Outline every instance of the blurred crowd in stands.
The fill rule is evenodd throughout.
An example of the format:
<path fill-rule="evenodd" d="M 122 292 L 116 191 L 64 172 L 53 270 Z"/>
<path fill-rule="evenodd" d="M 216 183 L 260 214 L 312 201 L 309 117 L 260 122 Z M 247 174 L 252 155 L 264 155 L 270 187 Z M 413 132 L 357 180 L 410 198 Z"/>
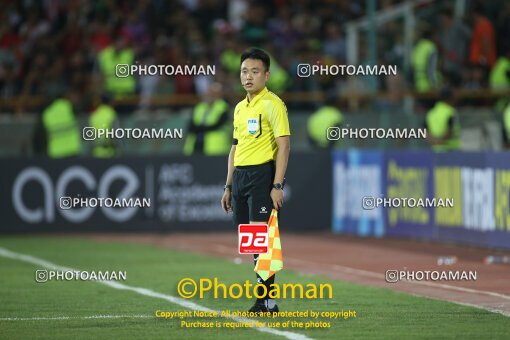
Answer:
<path fill-rule="evenodd" d="M 241 52 L 251 46 L 262 47 L 273 57 L 271 65 L 272 79 L 269 85 L 275 93 L 338 89 L 341 93 L 343 80 L 336 77 L 298 78 L 295 71 L 298 63 L 346 64 L 346 44 L 345 23 L 366 16 L 366 0 L 273 0 L 269 1 L 185 0 L 176 1 L 154 0 L 59 0 L 29 1 L 5 0 L 0 3 L 0 100 L 20 96 L 41 96 L 51 100 L 71 91 L 80 93 L 85 111 L 95 97 L 109 91 L 106 87 L 107 77 L 100 61 L 107 50 L 126 51 L 126 59 L 132 58 L 134 63 L 176 65 L 217 65 L 215 77 L 181 75 L 172 77 L 142 76 L 114 96 L 141 94 L 141 106 L 150 107 L 152 95 L 181 94 L 204 94 L 213 80 L 222 83 L 226 93 L 242 93 L 239 83 L 239 57 Z M 463 20 L 455 19 L 451 10 L 454 1 L 434 2 L 438 8 L 428 20 L 429 28 L 417 25 L 417 32 L 425 33 L 437 50 L 437 68 L 443 82 L 459 88 L 492 88 L 490 71 L 496 67 L 510 68 L 510 1 L 469 2 Z M 397 20 L 384 25 L 378 32 L 378 64 L 397 64 L 403 71 L 403 22 Z M 379 90 L 385 91 L 394 87 L 402 89 L 413 83 L 412 72 L 400 76 L 399 85 L 393 85 L 395 80 L 379 81 Z M 396 5 L 403 1 L 377 1 L 377 12 Z M 360 40 L 361 61 L 367 52 L 365 39 Z M 508 79 L 496 79 L 499 87 L 509 87 Z M 506 58 L 506 64 L 498 65 L 499 58 Z"/>

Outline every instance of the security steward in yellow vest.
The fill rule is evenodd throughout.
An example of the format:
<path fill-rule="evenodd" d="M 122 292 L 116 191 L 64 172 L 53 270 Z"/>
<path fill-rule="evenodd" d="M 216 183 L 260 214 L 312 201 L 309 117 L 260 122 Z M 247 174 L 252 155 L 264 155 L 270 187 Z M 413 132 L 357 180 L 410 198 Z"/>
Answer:
<path fill-rule="evenodd" d="M 133 50 L 127 46 L 127 39 L 121 36 L 115 40 L 114 44 L 107 47 L 100 52 L 99 57 L 99 65 L 101 73 L 104 79 L 104 91 L 110 93 L 116 98 L 135 93 L 136 87 L 136 80 L 130 73 L 130 66 L 133 65 L 135 56 Z"/>
<path fill-rule="evenodd" d="M 333 94 L 328 94 L 324 105 L 310 116 L 307 123 L 307 129 L 309 141 L 312 147 L 320 149 L 331 148 L 334 146 L 337 141 L 333 139 L 328 139 L 328 129 L 337 127 L 339 128 L 343 119 L 340 110 L 335 106 L 336 98 Z"/>
<path fill-rule="evenodd" d="M 492 89 L 506 89 L 510 88 L 510 57 L 501 56 L 496 62 L 496 63 L 491 71 L 490 76 L 490 85 Z"/>
<path fill-rule="evenodd" d="M 71 93 L 68 97 L 60 98 L 53 101 L 44 111 L 42 115 L 42 123 L 44 127 L 47 155 L 52 158 L 61 158 L 73 156 L 78 156 L 81 152 L 81 132 L 73 110 L 73 104 L 78 101 L 77 93 Z"/>
<path fill-rule="evenodd" d="M 503 55 L 498 58 L 490 73 L 490 85 L 491 89 L 498 90 L 510 89 L 510 46 L 506 46 Z M 496 106 L 496 110 L 500 112 L 506 109 L 507 104 L 510 104 L 510 99 L 503 97 L 497 101 Z"/>
<path fill-rule="evenodd" d="M 271 76 L 267 84 L 271 89 L 277 93 L 283 93 L 287 87 L 289 77 L 287 71 L 274 60 L 271 66 Z"/>
<path fill-rule="evenodd" d="M 241 56 L 241 66 L 240 81 L 247 93 L 246 98 L 237 104 L 234 111 L 234 124 L 233 141 L 228 160 L 228 167 L 226 183 L 221 201 L 221 205 L 225 212 L 233 212 L 233 219 L 236 227 L 240 224 L 267 223 L 271 213 L 272 208 L 281 209 L 283 202 L 283 196 L 284 178 L 287 166 L 290 149 L 290 131 L 287 111 L 284 103 L 279 97 L 265 88 L 270 75 L 270 59 L 267 53 L 259 49 L 251 49 L 244 52 Z M 249 311 L 254 313 L 267 312 L 278 312 L 278 307 L 275 302 L 268 294 L 272 291 L 275 275 L 271 276 L 265 281 L 257 274 L 257 282 L 266 285 L 266 291 L 260 285 L 256 294 L 260 297 Z M 257 261 L 258 255 L 253 260 Z"/>
<path fill-rule="evenodd" d="M 421 37 L 413 48 L 411 55 L 411 61 L 413 72 L 414 87 L 417 92 L 427 92 L 439 87 L 440 83 L 440 75 L 438 71 L 438 51 L 435 43 L 431 40 L 432 32 L 429 28 L 423 29 Z"/>
<path fill-rule="evenodd" d="M 203 101 L 195 106 L 193 112 L 188 128 L 188 132 L 184 148 L 184 155 L 199 154 L 203 154 L 209 156 L 228 154 L 231 145 L 230 138 L 231 129 L 226 124 L 228 120 L 228 105 L 226 101 L 222 99 L 222 86 L 218 83 L 213 83 L 208 88 Z"/>
<path fill-rule="evenodd" d="M 111 98 L 105 95 L 101 97 L 101 102 L 94 112 L 91 115 L 89 119 L 89 125 L 97 130 L 98 129 L 112 129 L 118 126 L 118 120 L 116 111 L 111 105 Z M 104 158 L 111 158 L 117 155 L 117 148 L 113 138 L 107 138 L 103 135 L 94 140 L 94 146 L 92 151 L 93 157 Z"/>
<path fill-rule="evenodd" d="M 441 92 L 441 100 L 437 102 L 433 108 L 427 113 L 426 118 L 425 126 L 427 130 L 427 139 L 431 144 L 434 151 L 438 152 L 459 150 L 461 146 L 460 133 L 461 130 L 456 111 L 453 105 L 454 103 L 453 95 L 450 89 L 443 89 Z"/>

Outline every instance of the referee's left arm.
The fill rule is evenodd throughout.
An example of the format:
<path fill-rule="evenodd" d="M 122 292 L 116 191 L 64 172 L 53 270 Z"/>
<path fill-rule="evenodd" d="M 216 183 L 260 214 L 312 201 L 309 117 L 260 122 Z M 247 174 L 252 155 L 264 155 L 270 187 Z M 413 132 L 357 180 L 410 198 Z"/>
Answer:
<path fill-rule="evenodd" d="M 275 138 L 278 148 L 275 163 L 275 176 L 273 184 L 279 183 L 283 183 L 288 162 L 289 155 L 290 151 L 290 139 L 288 135 L 277 137 Z M 279 190 L 274 188 L 271 191 L 270 196 L 273 202 L 274 208 L 278 210 L 282 207 L 283 203 L 284 195 L 283 190 Z"/>
<path fill-rule="evenodd" d="M 288 161 L 290 150 L 290 136 L 282 136 L 276 138 L 276 142 L 278 146 L 278 149 L 275 162 L 276 166 L 275 171 L 275 176 L 274 183 L 282 183 L 284 179 L 286 170 L 287 169 Z"/>
<path fill-rule="evenodd" d="M 290 150 L 290 131 L 287 110 L 283 102 L 277 100 L 274 109 L 269 116 L 269 120 L 275 137 L 275 141 L 277 145 L 277 150 L 275 162 L 275 176 L 273 184 L 279 183 L 283 183 L 287 167 Z M 272 189 L 270 195 L 275 209 L 280 209 L 283 204 L 283 190 Z"/>

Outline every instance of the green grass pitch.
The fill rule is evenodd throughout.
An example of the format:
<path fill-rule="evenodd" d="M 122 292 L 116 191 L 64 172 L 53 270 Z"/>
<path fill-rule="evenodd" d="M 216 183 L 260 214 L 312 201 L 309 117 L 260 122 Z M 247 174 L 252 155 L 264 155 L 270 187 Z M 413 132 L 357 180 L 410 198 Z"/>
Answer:
<path fill-rule="evenodd" d="M 16 339 L 33 338 L 64 339 L 74 338 L 117 339 L 161 338 L 172 339 L 224 339 L 285 338 L 279 335 L 261 332 L 252 328 L 234 329 L 219 328 L 207 329 L 182 328 L 178 319 L 155 318 L 155 311 L 182 311 L 186 308 L 160 298 L 145 296 L 133 291 L 119 290 L 97 282 L 85 281 L 53 281 L 37 284 L 34 271 L 42 266 L 0 256 L 0 338 Z M 330 283 L 333 287 L 333 299 L 283 299 L 278 302 L 282 311 L 327 311 L 356 310 L 357 318 L 330 320 L 330 328 L 309 329 L 293 328 L 277 329 L 316 339 L 363 338 L 397 339 L 404 338 L 484 338 L 507 338 L 510 330 L 510 318 L 475 308 L 394 292 L 388 289 L 373 288 L 333 280 L 323 277 L 301 275 L 285 269 L 276 279 L 281 283 Z M 232 261 L 170 250 L 153 246 L 92 241 L 68 238 L 25 237 L 3 236 L 0 240 L 0 246 L 13 252 L 25 254 L 63 266 L 81 270 L 121 270 L 127 272 L 127 280 L 119 283 L 133 287 L 145 288 L 163 294 L 177 297 L 177 282 L 183 278 L 218 278 L 222 284 L 243 283 L 247 279 L 254 279 L 253 267 L 248 264 L 236 264 Z M 209 293 L 204 299 L 196 298 L 186 300 L 214 310 L 245 311 L 253 302 L 247 299 L 214 299 Z M 228 322 L 233 320 L 224 318 L 193 320 Z M 119 318 L 97 319 L 99 315 L 121 316 Z M 268 318 L 258 318 L 259 321 L 275 321 Z M 7 318 L 23 318 L 20 320 L 7 320 Z"/>

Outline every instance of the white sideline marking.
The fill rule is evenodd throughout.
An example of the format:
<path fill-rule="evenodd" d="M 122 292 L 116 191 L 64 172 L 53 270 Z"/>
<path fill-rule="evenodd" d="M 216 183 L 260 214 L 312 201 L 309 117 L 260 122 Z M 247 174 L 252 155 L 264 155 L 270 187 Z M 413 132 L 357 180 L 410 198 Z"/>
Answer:
<path fill-rule="evenodd" d="M 195 310 L 207 312 L 219 312 L 189 301 L 169 295 L 156 292 L 149 289 L 138 287 L 134 287 L 112 281 L 101 281 L 99 280 L 95 282 L 104 284 L 115 289 L 132 291 L 142 295 L 148 296 L 165 300 L 185 308 Z M 30 263 L 41 266 L 48 269 L 63 271 L 75 271 L 76 269 L 61 266 L 33 256 L 19 253 L 13 252 L 4 248 L 0 247 L 0 256 Z M 253 328 L 256 330 L 284 337 L 293 340 L 310 340 L 312 339 L 302 334 L 286 331 L 281 331 L 266 327 L 261 328 Z M 236 317 L 228 317 L 228 318 L 238 322 L 254 322 L 255 320 L 246 318 Z"/>
<path fill-rule="evenodd" d="M 335 270 L 350 274 L 356 274 L 362 276 L 384 280 L 384 273 L 380 273 L 334 264 L 321 263 L 289 257 L 285 257 L 285 260 L 289 262 L 298 262 L 312 266 L 316 266 L 318 264 L 327 266 Z M 440 287 L 446 289 L 455 290 L 463 292 L 482 294 L 500 298 L 510 300 L 510 296 L 495 292 L 481 290 L 456 286 L 440 283 L 435 283 L 424 281 L 413 281 L 399 280 L 398 283 L 405 283 L 422 285 L 436 288 Z M 230 255 L 232 254 L 231 248 L 220 245 L 214 245 L 217 251 Z M 503 313 L 507 315 L 509 313 L 502 311 L 489 309 L 487 310 Z M 482 305 L 477 307 L 485 309 Z"/>
<path fill-rule="evenodd" d="M 94 319 L 109 319 L 132 318 L 154 318 L 154 316 L 144 315 L 94 315 L 92 316 L 71 316 L 49 317 L 14 317 L 0 318 L 0 321 L 29 321 L 52 320 L 73 320 L 77 319 L 81 320 Z"/>
<path fill-rule="evenodd" d="M 457 301 L 445 300 L 441 299 L 440 301 L 445 301 L 464 306 L 473 307 L 479 309 L 485 310 L 493 313 L 500 314 L 507 317 L 510 317 L 510 313 L 508 312 L 490 307 L 474 304 L 461 302 Z M 405 293 L 418 297 L 423 297 L 430 298 L 429 296 L 416 294 L 414 293 Z M 439 300 L 436 298 L 431 298 L 437 300 Z"/>
<path fill-rule="evenodd" d="M 483 294 L 492 296 L 508 300 L 510 300 L 510 296 L 499 293 L 494 292 L 475 289 L 456 286 L 440 283 L 435 283 L 424 281 L 403 280 L 399 280 L 398 283 L 406 283 L 422 285 L 430 287 L 439 287 L 447 289 L 460 291 L 465 292 Z M 331 267 L 336 270 L 345 272 L 346 273 L 352 273 L 368 277 L 384 279 L 384 274 L 363 270 L 348 267 L 339 265 L 329 264 L 323 264 Z M 315 262 L 297 259 L 293 259 L 287 258 L 287 260 L 298 262 L 307 263 L 311 265 L 317 265 L 317 263 Z"/>
<path fill-rule="evenodd" d="M 409 281 L 403 280 L 397 282 L 400 283 L 417 284 L 435 288 L 439 287 L 441 288 L 477 294 L 483 294 L 508 300 L 510 300 L 510 296 L 494 292 L 455 286 L 439 283 L 435 283 L 424 281 Z M 322 264 L 330 267 L 334 270 L 350 274 L 356 274 L 362 276 L 384 280 L 384 274 L 338 265 L 330 264 Z M 510 317 L 510 312 L 482 305 L 473 304 L 450 300 L 439 299 L 439 300 L 480 309 Z M 310 265 L 318 265 L 314 262 L 305 260 L 291 258 L 287 258 L 287 261 L 306 263 Z M 430 296 L 414 293 L 404 292 L 413 296 L 432 298 Z"/>

